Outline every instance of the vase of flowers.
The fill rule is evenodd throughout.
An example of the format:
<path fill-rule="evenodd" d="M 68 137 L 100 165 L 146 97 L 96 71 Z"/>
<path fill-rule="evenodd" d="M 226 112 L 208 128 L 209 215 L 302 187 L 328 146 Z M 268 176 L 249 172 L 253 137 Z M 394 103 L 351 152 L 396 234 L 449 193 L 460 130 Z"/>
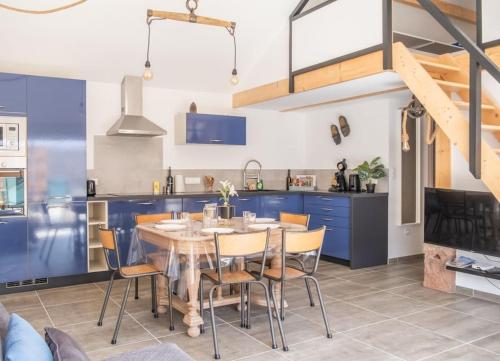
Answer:
<path fill-rule="evenodd" d="M 231 219 L 235 214 L 235 206 L 230 204 L 230 198 L 239 196 L 235 189 L 235 187 L 229 180 L 225 180 L 220 182 L 221 186 L 219 189 L 221 196 L 221 200 L 223 201 L 223 205 L 218 206 L 218 213 L 220 218 L 225 219 Z"/>
<path fill-rule="evenodd" d="M 366 182 L 367 193 L 375 193 L 375 187 L 377 180 L 386 176 L 385 167 L 380 161 L 380 157 L 376 157 L 369 163 L 365 161 L 353 170 L 357 172 L 361 180 Z"/>

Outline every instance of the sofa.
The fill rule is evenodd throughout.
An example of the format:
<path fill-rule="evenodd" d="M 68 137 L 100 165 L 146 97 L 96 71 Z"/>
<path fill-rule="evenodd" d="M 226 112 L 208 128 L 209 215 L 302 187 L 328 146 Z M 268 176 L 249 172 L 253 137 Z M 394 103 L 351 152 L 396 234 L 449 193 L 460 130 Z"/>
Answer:
<path fill-rule="evenodd" d="M 47 350 L 48 358 L 54 361 L 86 361 L 88 359 L 84 352 L 80 347 L 70 336 L 59 330 L 52 328 L 46 328 L 45 343 L 41 336 L 24 320 L 15 314 L 10 315 L 0 302 L 0 361 L 6 360 L 8 348 L 14 343 L 19 342 L 19 338 L 32 338 L 27 344 L 44 347 L 48 346 Z M 105 359 L 105 361 L 192 361 L 194 360 L 176 345 L 171 343 L 164 343 L 125 353 Z M 30 331 L 25 329 L 18 333 L 18 340 L 11 341 L 12 337 L 9 333 L 14 333 L 15 323 L 30 328 Z M 19 354 L 14 358 L 12 352 L 9 352 L 9 361 L 25 360 L 24 356 Z M 24 345 L 17 348 L 23 352 L 37 353 L 28 346 Z M 37 359 L 43 359 L 39 352 Z"/>

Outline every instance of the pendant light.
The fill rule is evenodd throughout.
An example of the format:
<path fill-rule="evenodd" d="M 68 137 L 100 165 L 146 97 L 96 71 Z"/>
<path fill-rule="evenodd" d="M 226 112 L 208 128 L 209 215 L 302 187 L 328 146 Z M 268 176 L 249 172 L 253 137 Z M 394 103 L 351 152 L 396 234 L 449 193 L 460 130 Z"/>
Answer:
<path fill-rule="evenodd" d="M 154 20 L 171 20 L 223 27 L 228 31 L 233 40 L 234 51 L 233 64 L 230 81 L 231 85 L 237 85 L 239 82 L 237 67 L 237 50 L 235 33 L 236 23 L 234 22 L 224 20 L 196 15 L 195 11 L 198 7 L 198 0 L 186 0 L 186 7 L 189 11 L 188 14 L 147 9 L 147 22 L 148 28 L 146 60 L 143 75 L 143 80 L 150 80 L 154 77 L 151 67 L 150 57 L 151 25 Z"/>

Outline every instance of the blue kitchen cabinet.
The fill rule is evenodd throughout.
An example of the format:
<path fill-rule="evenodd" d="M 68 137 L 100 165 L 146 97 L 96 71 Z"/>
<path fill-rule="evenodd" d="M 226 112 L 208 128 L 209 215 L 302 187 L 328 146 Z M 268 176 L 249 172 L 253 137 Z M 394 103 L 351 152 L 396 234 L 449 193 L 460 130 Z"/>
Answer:
<path fill-rule="evenodd" d="M 17 116 L 25 116 L 27 107 L 27 77 L 23 75 L 14 74 L 0 73 L 0 115 Z"/>
<path fill-rule="evenodd" d="M 28 76 L 27 81 L 28 147 L 28 170 L 27 174 L 28 186 L 28 247 L 31 275 L 34 278 L 82 274 L 87 272 L 86 205 L 86 81 Z"/>
<path fill-rule="evenodd" d="M 27 235 L 27 221 L 26 217 L 5 217 L 0 219 L 0 283 L 20 281 L 25 280 L 29 278 L 28 252 Z"/>
<path fill-rule="evenodd" d="M 132 200 L 108 201 L 108 226 L 116 230 L 117 240 L 119 247 L 120 257 L 121 263 L 126 265 L 130 247 L 135 236 L 135 216 L 139 214 L 149 214 L 175 212 L 180 212 L 182 209 L 182 200 L 180 199 L 152 199 L 154 200 L 144 199 L 140 200 L 134 199 Z"/>
<path fill-rule="evenodd" d="M 182 201 L 182 211 L 185 212 L 195 213 L 202 212 L 204 207 L 206 204 L 215 203 L 219 204 L 219 198 L 221 197 L 190 197 L 188 198 L 183 198 Z"/>
<path fill-rule="evenodd" d="M 303 198 L 301 194 L 287 194 L 285 195 L 265 195 L 260 197 L 260 212 L 258 212 L 258 217 L 269 217 L 279 219 L 280 212 L 297 213 L 303 213 Z"/>
<path fill-rule="evenodd" d="M 259 214 L 260 206 L 260 197 L 256 196 L 242 196 L 238 197 L 234 197 L 231 201 L 231 204 L 235 206 L 235 210 L 236 216 L 241 217 L 244 210 L 245 211 L 249 211 L 254 213 Z"/>
<path fill-rule="evenodd" d="M 180 128 L 176 130 L 177 144 L 197 144 L 242 145 L 246 145 L 246 118 L 238 116 L 217 115 L 193 113 L 187 113 L 184 119 L 180 119 L 181 123 L 175 126 Z"/>

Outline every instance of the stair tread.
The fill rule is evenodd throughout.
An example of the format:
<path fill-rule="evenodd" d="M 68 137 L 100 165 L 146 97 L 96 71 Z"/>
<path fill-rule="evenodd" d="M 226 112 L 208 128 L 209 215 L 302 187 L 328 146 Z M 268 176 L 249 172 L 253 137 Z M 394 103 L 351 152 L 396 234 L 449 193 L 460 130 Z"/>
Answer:
<path fill-rule="evenodd" d="M 454 101 L 455 104 L 460 107 L 465 108 L 469 108 L 470 104 L 469 102 L 463 101 Z M 495 106 L 488 104 L 481 104 L 481 108 L 484 110 L 494 110 L 496 109 Z"/>
<path fill-rule="evenodd" d="M 500 131 L 500 125 L 487 125 L 483 124 L 482 127 L 483 130 Z"/>
<path fill-rule="evenodd" d="M 435 62 L 428 61 L 419 59 L 416 60 L 420 63 L 420 64 L 426 68 L 430 68 L 434 70 L 459 71 L 461 69 L 457 66 Z"/>
<path fill-rule="evenodd" d="M 469 89 L 469 85 L 467 84 L 442 80 L 435 79 L 435 82 L 440 86 L 454 89 L 463 90 L 467 90 Z"/>

